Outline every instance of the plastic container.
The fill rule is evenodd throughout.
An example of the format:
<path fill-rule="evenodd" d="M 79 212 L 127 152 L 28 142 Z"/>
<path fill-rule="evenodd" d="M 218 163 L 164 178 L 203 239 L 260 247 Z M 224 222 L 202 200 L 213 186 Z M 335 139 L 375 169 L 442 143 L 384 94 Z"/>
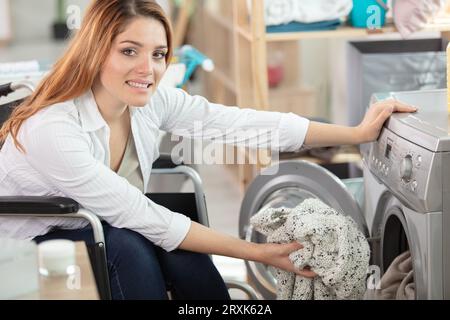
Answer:
<path fill-rule="evenodd" d="M 363 28 L 374 29 L 378 29 L 385 25 L 386 13 L 388 9 L 387 4 L 387 0 L 353 0 L 353 8 L 350 14 L 350 22 L 354 27 Z"/>
<path fill-rule="evenodd" d="M 42 242 L 38 245 L 39 267 L 40 273 L 45 276 L 62 276 L 71 274 L 74 270 L 74 266 L 76 265 L 76 260 L 75 243 L 69 240 L 61 239 L 54 240 L 50 240 Z"/>
<path fill-rule="evenodd" d="M 275 52 L 268 57 L 268 75 L 269 87 L 272 88 L 278 87 L 283 80 L 284 78 L 284 65 L 283 67 L 284 56 L 282 52 L 278 51 Z"/>

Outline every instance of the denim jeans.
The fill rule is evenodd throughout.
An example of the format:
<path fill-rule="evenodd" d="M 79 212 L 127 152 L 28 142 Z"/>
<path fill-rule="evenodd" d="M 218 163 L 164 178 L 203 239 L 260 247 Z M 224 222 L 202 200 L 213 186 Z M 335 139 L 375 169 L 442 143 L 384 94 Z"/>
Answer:
<path fill-rule="evenodd" d="M 205 254 L 201 254 L 177 249 L 171 252 L 167 252 L 154 244 L 138 233 L 128 229 L 115 228 L 105 223 L 103 225 L 105 237 L 107 259 L 111 289 L 113 299 L 141 299 L 164 300 L 168 299 L 167 290 L 170 290 L 172 299 L 195 300 L 227 300 L 231 298 L 224 282 L 209 256 Z M 33 239 L 38 243 L 46 240 L 57 239 L 68 239 L 74 241 L 85 241 L 87 245 L 94 243 L 91 226 L 77 230 L 57 230 Z"/>

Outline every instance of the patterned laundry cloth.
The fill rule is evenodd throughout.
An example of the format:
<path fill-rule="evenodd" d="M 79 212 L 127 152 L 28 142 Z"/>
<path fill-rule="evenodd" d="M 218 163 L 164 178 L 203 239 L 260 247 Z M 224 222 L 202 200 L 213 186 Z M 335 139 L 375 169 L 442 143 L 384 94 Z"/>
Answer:
<path fill-rule="evenodd" d="M 289 257 L 296 267 L 300 269 L 309 266 L 318 276 L 313 279 L 302 277 L 290 272 L 274 269 L 277 285 L 277 300 L 307 300 L 362 299 L 366 289 L 366 277 L 369 264 L 370 252 L 369 246 L 365 237 L 351 217 L 342 214 L 326 205 L 318 199 L 307 199 L 295 208 L 264 208 L 252 217 L 250 222 L 253 227 L 267 237 L 267 242 L 278 243 L 286 243 L 297 241 L 302 244 L 304 248 L 291 253 Z"/>

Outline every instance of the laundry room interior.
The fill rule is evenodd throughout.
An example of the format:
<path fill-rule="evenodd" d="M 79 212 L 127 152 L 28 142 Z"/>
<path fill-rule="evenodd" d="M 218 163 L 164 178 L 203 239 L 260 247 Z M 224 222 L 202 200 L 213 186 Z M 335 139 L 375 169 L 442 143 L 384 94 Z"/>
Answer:
<path fill-rule="evenodd" d="M 450 95 L 447 90 L 450 77 L 450 0 L 41 0 L 0 0 L 0 300 L 210 300 L 450 300 Z M 68 285 L 70 281 L 82 284 L 75 290 Z"/>

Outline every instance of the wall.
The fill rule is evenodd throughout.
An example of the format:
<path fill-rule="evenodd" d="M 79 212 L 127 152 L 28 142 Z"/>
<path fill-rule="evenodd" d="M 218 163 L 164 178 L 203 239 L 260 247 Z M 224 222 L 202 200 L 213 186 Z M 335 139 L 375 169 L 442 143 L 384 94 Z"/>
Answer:
<path fill-rule="evenodd" d="M 316 93 L 316 107 L 317 109 L 315 113 L 319 117 L 329 119 L 330 115 L 329 105 L 330 87 L 329 83 L 330 73 L 330 67 L 328 58 L 329 52 L 329 42 L 326 40 L 306 40 L 300 42 L 301 54 L 300 72 L 301 72 L 302 81 L 305 86 L 314 88 Z"/>
<path fill-rule="evenodd" d="M 11 3 L 12 18 L 13 42 L 34 41 L 40 39 L 51 39 L 51 26 L 56 16 L 56 0 L 12 0 Z M 90 0 L 67 0 L 67 5 L 79 5 L 83 11 L 87 6 Z"/>
<path fill-rule="evenodd" d="M 56 16 L 56 0 L 10 0 L 12 17 L 12 25 L 14 42 L 31 41 L 38 39 L 51 39 L 51 26 Z M 72 5 L 80 6 L 81 10 L 84 11 L 90 3 L 90 0 L 66 0 L 67 6 Z M 168 0 L 159 0 L 159 2 L 168 13 L 170 11 L 168 3 Z"/>

